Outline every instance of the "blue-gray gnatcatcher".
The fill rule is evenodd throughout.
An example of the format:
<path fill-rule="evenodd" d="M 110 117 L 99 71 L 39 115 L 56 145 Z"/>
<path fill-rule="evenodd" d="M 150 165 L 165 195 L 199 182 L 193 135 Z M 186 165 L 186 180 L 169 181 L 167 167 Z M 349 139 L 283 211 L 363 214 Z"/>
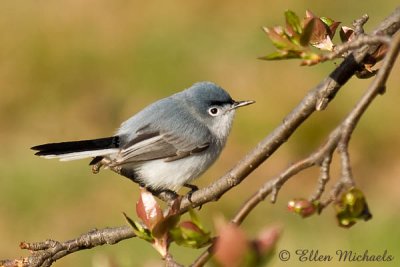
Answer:
<path fill-rule="evenodd" d="M 145 187 L 151 192 L 157 194 L 164 191 L 177 191 L 182 185 L 193 189 L 197 187 L 188 184 L 208 169 L 220 154 L 225 144 L 230 131 L 236 108 L 254 103 L 254 101 L 234 101 L 226 91 L 212 82 L 200 82 L 183 91 L 153 103 L 123 123 L 115 135 L 111 137 L 89 140 L 54 143 L 45 144 L 32 147 L 33 150 L 37 150 L 36 155 L 49 159 L 58 158 L 63 161 L 92 158 L 93 172 L 97 172 L 101 166 L 117 169 L 120 174 L 125 176 Z"/>

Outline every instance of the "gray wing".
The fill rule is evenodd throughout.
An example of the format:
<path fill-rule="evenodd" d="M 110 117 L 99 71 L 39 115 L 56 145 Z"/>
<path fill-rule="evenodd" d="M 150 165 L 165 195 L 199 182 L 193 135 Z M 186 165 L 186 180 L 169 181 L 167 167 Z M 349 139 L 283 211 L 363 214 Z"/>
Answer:
<path fill-rule="evenodd" d="M 185 134 L 173 133 L 170 131 L 165 131 L 156 129 L 150 125 L 147 125 L 137 131 L 134 138 L 122 146 L 120 152 L 114 162 L 115 165 L 119 165 L 129 163 L 146 161 L 158 159 L 163 159 L 166 161 L 172 161 L 180 159 L 205 150 L 209 147 L 211 140 L 211 134 L 200 136 L 193 135 L 190 131 L 186 131 Z"/>

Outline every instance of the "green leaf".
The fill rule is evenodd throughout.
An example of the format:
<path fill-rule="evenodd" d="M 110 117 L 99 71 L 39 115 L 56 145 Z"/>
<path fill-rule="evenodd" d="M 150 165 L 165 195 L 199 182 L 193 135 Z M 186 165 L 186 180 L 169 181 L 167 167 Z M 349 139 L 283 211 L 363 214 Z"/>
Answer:
<path fill-rule="evenodd" d="M 323 56 L 312 51 L 314 47 L 320 50 L 332 51 L 334 47 L 332 39 L 340 22 L 337 22 L 329 18 L 325 17 L 320 18 L 307 9 L 306 13 L 306 17 L 304 20 L 300 20 L 296 13 L 290 10 L 286 10 L 285 15 L 286 26 L 283 28 L 282 26 L 270 27 L 262 27 L 273 44 L 278 49 L 275 52 L 258 58 L 264 60 L 279 60 L 297 58 L 302 59 L 301 65 L 314 65 L 322 62 L 326 60 Z"/>
<path fill-rule="evenodd" d="M 290 40 L 286 38 L 282 28 L 278 27 L 273 28 L 263 27 L 264 32 L 265 32 L 270 39 L 274 46 L 279 49 L 290 49 L 295 47 L 295 43 L 294 45 Z"/>
<path fill-rule="evenodd" d="M 335 21 L 329 18 L 325 17 L 320 17 L 321 20 L 329 27 L 335 23 Z"/>
<path fill-rule="evenodd" d="M 305 66 L 303 65 L 309 66 L 317 64 L 321 62 L 321 55 L 310 51 L 307 51 L 303 53 L 302 52 L 301 57 L 303 60 L 300 65 Z"/>
<path fill-rule="evenodd" d="M 195 209 L 190 208 L 189 210 L 189 214 L 192 222 L 199 228 L 203 231 L 204 231 L 204 228 L 197 214 L 194 210 Z"/>
<path fill-rule="evenodd" d="M 170 236 L 173 241 L 179 245 L 181 245 L 184 241 L 183 235 L 182 234 L 182 230 L 178 227 L 174 228 L 169 231 Z"/>
<path fill-rule="evenodd" d="M 185 241 L 185 245 L 186 245 L 193 248 L 201 248 L 211 243 L 210 233 L 203 233 L 195 231 L 191 231 L 191 230 L 186 228 L 182 228 L 182 236 L 184 237 Z"/>
<path fill-rule="evenodd" d="M 143 227 L 141 223 L 135 221 L 130 218 L 123 212 L 123 214 L 126 220 L 131 227 L 136 236 L 149 242 L 152 243 L 154 242 L 154 238 L 151 235 L 150 231 L 146 228 Z"/>
<path fill-rule="evenodd" d="M 276 251 L 274 249 L 268 252 L 269 253 L 260 254 L 255 250 L 251 248 L 246 253 L 244 257 L 243 262 L 240 266 L 253 267 L 262 267 L 269 266 L 269 262 L 273 259 Z"/>
<path fill-rule="evenodd" d="M 268 60 L 281 60 L 286 59 L 301 58 L 300 53 L 297 51 L 290 51 L 278 50 L 266 56 L 260 57 L 257 59 Z"/>
<path fill-rule="evenodd" d="M 178 245 L 193 248 L 200 248 L 205 246 L 211 243 L 211 238 L 209 232 L 205 232 L 198 228 L 197 225 L 190 221 L 185 221 L 180 224 L 179 227 L 170 230 L 170 235 L 173 241 L 175 241 Z"/>
<path fill-rule="evenodd" d="M 300 22 L 300 20 L 296 13 L 290 10 L 287 10 L 285 13 L 286 24 L 286 28 L 291 34 L 296 35 L 294 34 L 300 35 L 302 32 L 302 28 Z"/>

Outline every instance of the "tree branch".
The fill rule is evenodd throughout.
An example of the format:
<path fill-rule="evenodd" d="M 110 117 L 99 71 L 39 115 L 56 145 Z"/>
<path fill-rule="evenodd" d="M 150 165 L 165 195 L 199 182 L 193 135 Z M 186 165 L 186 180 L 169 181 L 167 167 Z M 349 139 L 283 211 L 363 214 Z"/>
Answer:
<path fill-rule="evenodd" d="M 309 156 L 291 165 L 276 177 L 266 183 L 249 198 L 242 206 L 230 222 L 240 225 L 253 209 L 271 193 L 271 202 L 275 202 L 280 188 L 291 178 L 298 173 L 306 169 L 316 165 L 321 165 L 322 171 L 318 188 L 316 193 L 309 199 L 314 200 L 319 200 L 325 187 L 329 174 L 329 165 L 333 153 L 336 149 L 340 150 L 342 162 L 342 176 L 332 189 L 330 198 L 323 204 L 323 208 L 336 199 L 342 188 L 354 186 L 354 182 L 351 173 L 350 166 L 350 162 L 347 149 L 350 138 L 359 120 L 376 96 L 381 93 L 400 50 L 400 34 L 390 44 L 389 50 L 385 58 L 382 66 L 377 75 L 363 96 L 342 123 L 331 132 L 326 143 L 319 148 Z M 209 259 L 213 252 L 211 246 L 197 258 L 192 267 L 203 266 Z"/>
<path fill-rule="evenodd" d="M 371 84 L 364 95 L 342 123 L 333 130 L 325 144 L 307 157 L 293 164 L 276 177 L 267 182 L 248 199 L 244 203 L 230 222 L 240 225 L 253 209 L 271 193 L 271 202 L 275 202 L 280 188 L 292 177 L 298 173 L 306 169 L 316 165 L 321 165 L 321 175 L 319 181 L 319 186 L 315 194 L 309 200 L 319 200 L 329 179 L 329 165 L 331 161 L 333 152 L 337 149 L 340 151 L 342 160 L 342 175 L 331 191 L 329 199 L 321 204 L 321 209 L 325 207 L 336 199 L 342 189 L 346 186 L 353 186 L 354 182 L 351 173 L 350 162 L 347 149 L 349 140 L 355 128 L 361 117 L 378 94 L 382 93 L 394 63 L 399 53 L 400 47 L 400 35 L 397 35 L 390 45 L 389 50 L 385 57 L 383 64 L 376 77 Z M 212 246 L 205 250 L 194 262 L 191 266 L 194 267 L 203 266 L 211 257 L 213 253 Z"/>
<path fill-rule="evenodd" d="M 181 206 L 181 213 L 186 212 L 189 207 L 197 207 L 211 201 L 216 201 L 225 193 L 242 182 L 245 178 L 274 153 L 283 143 L 287 141 L 296 129 L 316 110 L 322 110 L 334 97 L 341 87 L 355 74 L 366 55 L 375 52 L 379 45 L 364 44 L 363 46 L 344 59 L 344 60 L 329 76 L 314 88 L 310 90 L 300 103 L 283 119 L 283 123 L 276 128 L 250 152 L 229 171 L 223 176 L 208 186 L 197 191 L 191 195 L 191 201 L 186 197 L 182 199 Z M 399 30 L 400 26 L 400 7 L 399 7 L 374 30 L 372 35 L 384 35 L 391 36 Z"/>
<path fill-rule="evenodd" d="M 0 266 L 9 267 L 37 267 L 41 266 L 45 267 L 49 266 L 57 260 L 67 255 L 81 250 L 88 249 L 106 244 L 115 244 L 121 241 L 135 236 L 130 226 L 121 226 L 121 227 L 98 229 L 92 230 L 74 239 L 63 242 L 55 241 L 50 239 L 43 242 L 29 243 L 21 242 L 20 247 L 22 249 L 26 249 L 32 252 L 28 257 L 17 260 L 4 260 L 0 261 Z"/>
<path fill-rule="evenodd" d="M 382 44 L 389 44 L 391 40 L 391 38 L 387 36 L 371 36 L 363 35 L 358 37 L 353 41 L 347 42 L 340 45 L 335 46 L 334 51 L 330 53 L 326 54 L 322 56 L 323 60 L 324 61 L 331 60 L 340 57 L 347 52 L 356 49 L 365 44 L 371 45 Z"/>
<path fill-rule="evenodd" d="M 314 201 L 320 199 L 322 195 L 322 194 L 325 190 L 325 187 L 327 183 L 330 179 L 330 166 L 332 159 L 332 154 L 325 156 L 320 165 L 320 175 L 318 181 L 318 185 L 316 190 L 314 194 L 310 197 L 310 201 Z"/>
<path fill-rule="evenodd" d="M 326 158 L 330 159 L 334 150 L 338 148 L 341 153 L 342 163 L 342 168 L 341 183 L 345 185 L 353 185 L 354 181 L 351 175 L 348 152 L 347 148 L 351 135 L 355 128 L 361 117 L 377 95 L 381 93 L 385 85 L 394 63 L 398 55 L 400 47 L 400 35 L 397 35 L 390 45 L 389 50 L 377 75 L 363 96 L 342 123 L 333 130 L 326 143 L 306 158 L 295 163 L 289 167 L 276 177 L 262 186 L 242 207 L 231 221 L 236 224 L 241 224 L 253 208 L 264 199 L 269 193 L 274 193 L 274 189 L 279 188 L 290 178 L 301 171 L 312 166 L 323 163 Z M 272 201 L 276 200 L 276 195 L 272 194 Z M 317 193 L 318 198 L 322 193 Z"/>

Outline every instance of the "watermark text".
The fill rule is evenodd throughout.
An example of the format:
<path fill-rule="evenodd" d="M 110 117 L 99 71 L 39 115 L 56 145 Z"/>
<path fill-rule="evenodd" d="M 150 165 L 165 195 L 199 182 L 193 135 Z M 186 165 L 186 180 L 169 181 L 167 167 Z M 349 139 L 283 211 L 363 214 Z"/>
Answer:
<path fill-rule="evenodd" d="M 308 263 L 313 262 L 382 262 L 380 263 L 389 262 L 393 262 L 395 258 L 388 250 L 376 251 L 371 251 L 367 249 L 360 251 L 339 249 L 333 252 L 328 253 L 322 251 L 318 249 L 297 249 L 293 251 L 289 251 L 284 249 L 278 252 L 278 256 L 279 260 L 283 261 L 287 261 L 308 262 Z"/>

